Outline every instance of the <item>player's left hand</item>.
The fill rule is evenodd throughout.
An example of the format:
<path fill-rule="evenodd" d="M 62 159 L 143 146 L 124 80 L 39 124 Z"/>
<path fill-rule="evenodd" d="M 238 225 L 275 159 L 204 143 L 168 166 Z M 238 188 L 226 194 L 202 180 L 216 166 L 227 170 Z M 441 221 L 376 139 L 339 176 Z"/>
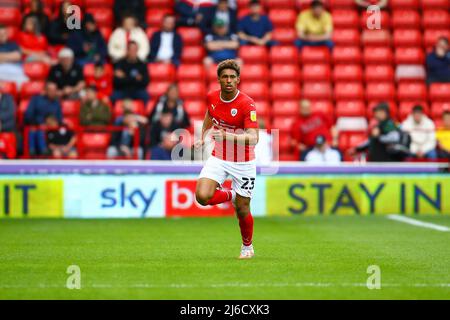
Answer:
<path fill-rule="evenodd" d="M 214 129 L 212 132 L 212 136 L 214 140 L 218 142 L 222 142 L 225 138 L 225 134 L 226 134 L 224 130 L 222 129 Z"/>

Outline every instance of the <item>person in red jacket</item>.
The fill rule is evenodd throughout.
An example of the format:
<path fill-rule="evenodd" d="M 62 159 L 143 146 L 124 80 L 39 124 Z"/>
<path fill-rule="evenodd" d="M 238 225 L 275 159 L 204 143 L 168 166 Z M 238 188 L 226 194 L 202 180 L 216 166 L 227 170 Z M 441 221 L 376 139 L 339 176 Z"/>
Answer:
<path fill-rule="evenodd" d="M 25 57 L 25 61 L 41 61 L 47 63 L 51 63 L 50 58 L 47 53 L 48 45 L 46 37 L 41 33 L 38 19 L 33 16 L 29 16 L 24 19 L 22 26 L 22 30 L 18 33 L 18 43 Z"/>
<path fill-rule="evenodd" d="M 315 146 L 317 136 L 322 135 L 326 140 L 332 147 L 337 147 L 337 133 L 333 125 L 332 117 L 320 112 L 312 112 L 311 104 L 309 100 L 304 99 L 300 101 L 299 108 L 299 115 L 291 128 L 291 144 L 294 149 L 300 152 L 300 159 L 303 160 L 308 152 Z"/>
<path fill-rule="evenodd" d="M 94 73 L 92 76 L 86 77 L 87 86 L 92 86 L 96 88 L 97 92 L 98 98 L 106 103 L 110 102 L 109 101 L 109 97 L 112 93 L 113 86 L 112 85 L 112 74 L 110 74 L 105 70 L 105 66 L 101 63 L 96 63 L 94 69 Z"/>

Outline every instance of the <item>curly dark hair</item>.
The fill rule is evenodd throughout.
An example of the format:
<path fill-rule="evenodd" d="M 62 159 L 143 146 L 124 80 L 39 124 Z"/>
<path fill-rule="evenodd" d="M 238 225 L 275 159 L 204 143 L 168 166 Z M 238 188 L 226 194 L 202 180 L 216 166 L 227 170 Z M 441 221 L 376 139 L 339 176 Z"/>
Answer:
<path fill-rule="evenodd" d="M 231 69 L 235 71 L 236 72 L 238 77 L 240 76 L 240 67 L 236 61 L 232 59 L 228 59 L 219 63 L 217 69 L 217 74 L 219 78 L 223 70 L 227 69 Z"/>

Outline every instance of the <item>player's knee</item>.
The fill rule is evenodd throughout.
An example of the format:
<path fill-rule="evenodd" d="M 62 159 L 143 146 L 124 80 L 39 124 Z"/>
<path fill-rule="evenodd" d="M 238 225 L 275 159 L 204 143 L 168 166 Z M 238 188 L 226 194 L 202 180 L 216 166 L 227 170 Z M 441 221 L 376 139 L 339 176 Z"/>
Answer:
<path fill-rule="evenodd" d="M 245 217 L 250 212 L 250 208 L 248 204 L 241 204 L 243 205 L 238 205 L 236 208 L 236 212 L 239 217 Z"/>
<path fill-rule="evenodd" d="M 202 190 L 197 190 L 195 195 L 197 201 L 200 205 L 205 206 L 207 205 L 209 200 L 211 199 L 212 195 L 209 194 L 209 193 Z"/>

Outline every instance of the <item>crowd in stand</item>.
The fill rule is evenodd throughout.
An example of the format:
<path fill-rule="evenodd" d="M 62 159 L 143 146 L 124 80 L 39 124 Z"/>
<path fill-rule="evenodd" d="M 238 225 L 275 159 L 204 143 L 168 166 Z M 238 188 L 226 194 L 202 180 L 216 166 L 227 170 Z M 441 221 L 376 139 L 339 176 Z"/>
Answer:
<path fill-rule="evenodd" d="M 51 66 L 43 93 L 31 97 L 24 116 L 24 125 L 31 126 L 27 137 L 29 152 L 31 156 L 77 157 L 76 134 L 64 121 L 61 101 L 67 99 L 81 99 L 80 126 L 93 127 L 114 125 L 123 128 L 113 132 L 107 154 L 109 158 L 123 157 L 130 158 L 136 154 L 141 158 L 168 160 L 174 144 L 173 131 L 179 128 L 189 128 L 191 124 L 175 83 L 158 99 L 150 114 L 145 117 L 134 112 L 131 100 L 140 100 L 146 105 L 150 98 L 147 88 L 151 81 L 147 67 L 148 63 L 159 62 L 180 65 L 184 42 L 176 28 L 180 26 L 198 27 L 203 33 L 207 55 L 204 60 L 205 67 L 210 68 L 224 59 L 239 59 L 238 48 L 243 45 L 274 46 L 279 45 L 272 37 L 273 25 L 259 0 L 249 2 L 248 14 L 238 20 L 236 0 L 195 1 L 181 0 L 175 3 L 176 15 L 168 14 L 163 17 L 160 29 L 149 38 L 145 31 L 145 5 L 143 0 L 114 0 L 114 10 L 117 27 L 106 42 L 92 14 L 83 14 L 80 29 L 69 28 L 70 15 L 67 9 L 71 4 L 68 0 L 61 1 L 58 17 L 48 17 L 41 0 L 31 0 L 29 11 L 23 17 L 20 31 L 15 40 L 8 39 L 6 26 L 0 25 L 0 81 L 14 81 L 19 88 L 27 79 L 22 66 L 23 62 L 41 61 Z M 380 102 L 374 109 L 374 116 L 369 125 L 369 140 L 349 152 L 354 153 L 367 150 L 370 161 L 398 161 L 408 158 L 433 159 L 450 157 L 450 110 L 443 113 L 442 126 L 437 129 L 420 104 L 415 106 L 406 120 L 399 124 L 392 121 L 388 105 Z M 290 145 L 299 152 L 299 161 L 337 163 L 344 157 L 338 148 L 338 133 L 332 119 L 326 114 L 312 112 L 309 100 L 300 100 L 298 120 L 292 125 Z M 309 8 L 300 12 L 295 25 L 298 39 L 294 43 L 301 50 L 306 46 L 325 46 L 333 50 L 333 19 L 321 1 L 314 0 Z M 450 55 L 448 39 L 441 37 L 426 59 L 427 83 L 450 82 Z M 15 101 L 9 94 L 0 93 L 0 132 L 18 132 Z M 387 5 L 387 0 L 375 1 L 354 0 L 362 9 L 377 3 L 382 8 Z M 110 106 L 122 100 L 123 113 L 115 118 Z M 83 77 L 83 66 L 94 63 L 94 74 L 90 77 Z M 0 140 L 0 155 L 7 158 L 9 154 Z M 50 53 L 49 45 L 62 47 L 55 56 Z M 113 63 L 113 70 L 106 69 L 109 62 Z M 139 144 L 135 150 L 136 133 Z"/>

